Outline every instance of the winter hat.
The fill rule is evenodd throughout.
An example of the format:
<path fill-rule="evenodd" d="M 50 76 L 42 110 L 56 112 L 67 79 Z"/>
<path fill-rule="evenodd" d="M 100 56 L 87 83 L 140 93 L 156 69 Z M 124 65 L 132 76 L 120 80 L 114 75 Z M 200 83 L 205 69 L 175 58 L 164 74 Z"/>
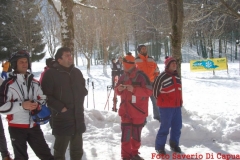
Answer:
<path fill-rule="evenodd" d="M 165 63 L 164 61 L 165 65 L 165 68 L 169 68 L 170 64 L 170 63 L 175 61 L 176 63 L 176 59 L 175 59 L 172 57 L 170 57 L 166 56 L 165 59 Z"/>
<path fill-rule="evenodd" d="M 138 45 L 137 51 L 138 51 L 139 54 L 140 52 L 142 48 L 142 47 L 146 47 L 146 46 L 142 44 L 143 45 Z"/>
<path fill-rule="evenodd" d="M 29 62 L 29 57 L 30 57 L 28 52 L 25 50 L 21 50 L 12 54 L 10 60 L 9 60 L 11 64 L 11 66 L 15 71 L 17 68 L 17 60 L 21 58 L 27 58 L 28 62 L 28 69 L 32 68 L 31 67 L 30 60 Z"/>
<path fill-rule="evenodd" d="M 133 67 L 134 65 L 135 67 L 135 58 L 133 57 L 131 52 L 126 53 L 128 54 L 123 58 L 123 64 L 124 68 L 129 69 Z"/>

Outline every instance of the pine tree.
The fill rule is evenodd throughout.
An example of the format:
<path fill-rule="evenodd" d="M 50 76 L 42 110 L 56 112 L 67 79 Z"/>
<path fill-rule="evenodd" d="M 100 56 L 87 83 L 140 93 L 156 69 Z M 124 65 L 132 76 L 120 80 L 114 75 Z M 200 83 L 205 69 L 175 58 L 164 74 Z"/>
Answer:
<path fill-rule="evenodd" d="M 31 62 L 37 61 L 41 59 L 45 56 L 44 48 L 45 44 L 43 40 L 42 29 L 42 24 L 40 19 L 38 15 L 40 11 L 39 6 L 36 1 L 30 0 L 21 0 L 17 1 L 11 0 L 1 0 L 0 2 L 2 15 L 1 18 L 1 22 L 0 45 L 2 53 L 0 54 L 4 57 L 5 53 L 8 55 L 18 50 L 22 50 L 23 49 L 28 51 L 31 55 Z M 1 55 L 0 58 L 1 60 Z"/>
<path fill-rule="evenodd" d="M 8 7 L 11 3 L 11 1 L 5 0 L 0 0 L 0 59 L 1 61 L 9 59 L 14 49 L 13 49 L 16 44 L 17 44 L 17 40 L 11 37 L 11 36 L 8 32 L 7 28 L 9 16 L 6 11 L 7 11 Z"/>

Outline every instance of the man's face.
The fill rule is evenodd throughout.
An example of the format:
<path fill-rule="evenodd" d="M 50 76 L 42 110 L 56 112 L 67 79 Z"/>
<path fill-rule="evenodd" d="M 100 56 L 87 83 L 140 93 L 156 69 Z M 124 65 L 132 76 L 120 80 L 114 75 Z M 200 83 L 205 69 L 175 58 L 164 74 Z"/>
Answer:
<path fill-rule="evenodd" d="M 141 46 L 140 54 L 145 55 L 147 55 L 147 49 L 144 45 L 142 48 Z"/>
<path fill-rule="evenodd" d="M 176 70 L 177 68 L 177 66 L 176 61 L 174 61 L 170 63 L 169 67 L 169 71 L 172 72 Z"/>
<path fill-rule="evenodd" d="M 27 72 L 28 66 L 28 59 L 26 58 L 21 58 L 17 60 L 17 71 L 22 74 L 25 74 Z"/>
<path fill-rule="evenodd" d="M 73 64 L 73 60 L 72 55 L 70 52 L 63 52 L 62 58 L 60 59 L 58 59 L 59 64 L 63 66 L 68 68 L 69 67 Z"/>

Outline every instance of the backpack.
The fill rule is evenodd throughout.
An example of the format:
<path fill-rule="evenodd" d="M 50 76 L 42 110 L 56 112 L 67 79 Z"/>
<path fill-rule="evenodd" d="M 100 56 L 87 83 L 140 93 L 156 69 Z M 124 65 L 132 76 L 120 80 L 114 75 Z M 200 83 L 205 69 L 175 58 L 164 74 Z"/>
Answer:
<path fill-rule="evenodd" d="M 41 109 L 39 111 L 33 110 L 35 111 L 30 112 L 31 117 L 35 123 L 40 124 L 38 125 L 42 125 L 48 123 L 51 117 L 51 112 L 49 108 L 45 105 L 41 105 Z"/>

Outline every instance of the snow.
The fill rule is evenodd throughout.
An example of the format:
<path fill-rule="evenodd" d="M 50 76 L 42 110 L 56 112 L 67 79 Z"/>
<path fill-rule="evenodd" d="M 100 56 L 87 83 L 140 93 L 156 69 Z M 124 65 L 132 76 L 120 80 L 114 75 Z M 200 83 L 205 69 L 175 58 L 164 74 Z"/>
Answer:
<path fill-rule="evenodd" d="M 189 63 L 182 63 L 182 75 L 184 106 L 182 109 L 183 123 L 182 134 L 180 140 L 180 146 L 184 154 L 175 155 L 171 150 L 167 142 L 166 149 L 168 155 L 164 159 L 227 159 L 227 156 L 240 156 L 240 112 L 239 103 L 240 87 L 239 64 L 238 62 L 233 63 L 229 62 L 229 70 L 216 71 L 214 76 L 212 72 L 190 72 L 190 68 Z M 117 113 L 111 111 L 113 93 L 112 91 L 109 99 L 109 108 L 106 104 L 107 94 L 107 85 L 111 84 L 110 68 L 108 65 L 108 75 L 103 74 L 103 70 L 101 65 L 97 66 L 91 66 L 90 74 L 87 74 L 86 66 L 77 67 L 82 71 L 85 79 L 90 78 L 90 82 L 94 82 L 94 90 L 91 84 L 86 86 L 89 90 L 89 95 L 85 99 L 85 119 L 87 130 L 83 135 L 84 153 L 83 160 L 110 160 L 121 159 L 120 150 L 121 139 L 120 118 Z M 147 123 L 142 132 L 142 144 L 139 151 L 141 156 L 146 160 L 155 159 L 160 159 L 160 157 L 156 157 L 154 146 L 155 144 L 155 139 L 160 123 L 152 119 L 152 108 L 151 101 L 149 101 L 149 115 L 147 119 Z M 51 134 L 51 127 L 47 124 L 41 126 L 45 137 L 53 153 L 54 136 Z M 38 79 L 45 65 L 44 60 L 33 64 L 33 73 Z M 7 123 L 4 115 L 2 115 L 9 150 L 13 157 L 13 152 L 7 128 Z M 29 146 L 28 151 L 30 160 L 37 160 L 37 158 Z M 164 65 L 161 63 L 157 64 L 162 72 L 164 68 Z M 69 154 L 69 150 L 66 151 L 66 160 L 70 160 Z M 92 102 L 95 101 L 95 109 Z M 88 100 L 88 109 L 87 106 L 87 98 Z"/>

